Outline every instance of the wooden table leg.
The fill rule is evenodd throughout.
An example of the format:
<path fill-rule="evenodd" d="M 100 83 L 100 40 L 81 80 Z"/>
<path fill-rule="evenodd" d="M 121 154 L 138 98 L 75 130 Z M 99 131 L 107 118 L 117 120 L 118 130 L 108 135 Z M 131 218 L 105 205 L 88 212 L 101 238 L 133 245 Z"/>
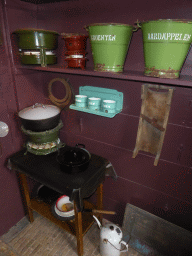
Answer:
<path fill-rule="evenodd" d="M 97 191 L 97 209 L 102 210 L 103 210 L 103 185 L 102 183 L 98 186 Z M 100 222 L 102 223 L 102 214 L 98 214 L 100 215 L 98 217 Z"/>
<path fill-rule="evenodd" d="M 29 221 L 32 223 L 34 221 L 33 212 L 30 206 L 31 206 L 30 202 L 30 198 L 28 184 L 27 185 L 26 175 L 21 173 L 18 173 L 19 178 L 20 180 L 21 188 L 25 202 L 23 203 L 25 204 L 28 215 Z"/>
<path fill-rule="evenodd" d="M 74 202 L 75 218 L 75 227 L 76 231 L 77 245 L 78 256 L 83 256 L 83 240 L 82 225 L 82 212 L 78 212 L 77 209 L 76 205 Z"/>

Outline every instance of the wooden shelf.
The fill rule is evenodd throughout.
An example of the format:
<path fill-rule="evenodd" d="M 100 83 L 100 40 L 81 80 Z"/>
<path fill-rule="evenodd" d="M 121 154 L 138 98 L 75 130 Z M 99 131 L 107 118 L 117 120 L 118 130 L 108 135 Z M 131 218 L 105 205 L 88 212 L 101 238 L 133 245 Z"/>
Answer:
<path fill-rule="evenodd" d="M 70 1 L 68 0 L 20 0 L 22 1 L 34 4 L 45 4 L 58 2 L 63 1 Z"/>
<path fill-rule="evenodd" d="M 171 85 L 185 87 L 192 87 L 192 76 L 181 76 L 180 78 L 176 79 L 167 79 L 144 76 L 143 72 L 137 71 L 126 71 L 126 69 L 123 73 L 103 72 L 99 72 L 92 70 L 94 69 L 87 68 L 84 70 L 78 69 L 66 68 L 62 66 L 54 65 L 50 65 L 46 67 L 37 66 L 25 65 L 19 65 L 15 68 L 18 74 L 20 69 L 33 70 L 39 71 L 50 72 L 68 74 L 87 76 L 99 77 L 115 79 L 131 81 L 135 81 L 147 83 L 153 83 L 167 85 Z"/>
<path fill-rule="evenodd" d="M 61 221 L 54 217 L 51 211 L 51 205 L 47 204 L 43 202 L 40 202 L 36 199 L 31 199 L 30 202 L 31 203 L 30 207 L 35 211 L 55 224 L 64 230 L 71 234 L 75 236 L 75 221 Z M 86 233 L 93 224 L 94 222 L 94 220 L 91 214 L 92 213 L 82 213 L 82 223 L 83 235 Z M 96 209 L 96 207 L 91 203 L 87 201 L 84 201 L 84 204 L 85 208 L 90 209 Z"/>

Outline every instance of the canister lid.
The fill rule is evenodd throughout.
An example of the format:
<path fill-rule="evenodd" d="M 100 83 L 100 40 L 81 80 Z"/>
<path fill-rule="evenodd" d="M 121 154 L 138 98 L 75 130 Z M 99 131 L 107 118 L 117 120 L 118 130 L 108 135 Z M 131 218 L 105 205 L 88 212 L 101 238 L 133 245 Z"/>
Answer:
<path fill-rule="evenodd" d="M 144 23 L 148 23 L 148 22 L 152 23 L 155 22 L 153 23 L 160 22 L 171 22 L 186 23 L 191 24 L 192 22 L 192 20 L 184 19 L 159 19 L 155 20 L 151 20 L 139 22 L 139 23 L 143 24 Z"/>
<path fill-rule="evenodd" d="M 25 28 L 23 29 L 19 29 L 13 32 L 13 33 L 20 34 L 28 33 L 35 32 L 49 34 L 49 33 L 53 34 L 57 34 L 58 36 L 58 32 L 54 31 L 46 30 L 42 29 L 30 28 Z"/>
<path fill-rule="evenodd" d="M 120 23 L 95 23 L 88 25 L 85 27 L 96 26 L 128 26 L 131 27 L 129 26 L 134 27 L 132 25 Z"/>

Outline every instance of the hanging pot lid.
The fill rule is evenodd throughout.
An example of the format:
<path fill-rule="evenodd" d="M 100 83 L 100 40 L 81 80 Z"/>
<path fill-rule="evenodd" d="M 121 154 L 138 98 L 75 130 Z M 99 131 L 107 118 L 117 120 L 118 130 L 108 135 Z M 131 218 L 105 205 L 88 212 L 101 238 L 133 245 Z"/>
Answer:
<path fill-rule="evenodd" d="M 36 104 L 30 107 L 24 109 L 19 112 L 19 117 L 28 120 L 42 120 L 53 117 L 59 114 L 60 113 L 60 109 L 56 106 L 52 105 L 45 105 L 37 103 Z"/>

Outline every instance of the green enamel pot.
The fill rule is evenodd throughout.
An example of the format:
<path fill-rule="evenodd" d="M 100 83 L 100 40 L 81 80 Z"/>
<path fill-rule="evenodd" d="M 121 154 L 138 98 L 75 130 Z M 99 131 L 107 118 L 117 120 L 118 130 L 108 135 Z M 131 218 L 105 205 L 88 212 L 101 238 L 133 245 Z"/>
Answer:
<path fill-rule="evenodd" d="M 57 32 L 53 31 L 38 29 L 20 29 L 15 31 L 12 33 L 16 34 L 18 47 L 23 50 L 31 50 L 40 49 L 42 48 L 52 50 L 57 48 L 58 46 L 58 36 L 59 34 Z"/>
<path fill-rule="evenodd" d="M 56 132 L 56 131 L 53 133 L 44 133 L 43 136 L 40 134 L 28 134 L 28 140 L 34 143 L 41 144 L 41 143 L 45 143 L 55 141 L 58 139 L 59 135 L 59 131 Z"/>
<path fill-rule="evenodd" d="M 192 40 L 192 21 L 186 20 L 181 20 L 164 19 L 160 20 L 157 20 L 142 22 L 140 28 L 141 26 L 143 37 L 144 56 L 145 64 L 145 68 L 144 75 L 149 76 L 164 78 L 178 78 L 183 65 L 189 50 Z"/>
<path fill-rule="evenodd" d="M 134 27 L 126 24 L 112 23 L 98 23 L 92 24 L 87 26 L 86 28 L 89 33 L 89 37 L 91 45 L 94 64 L 94 70 L 97 71 L 123 72 L 124 64 L 128 50 L 132 35 Z"/>
<path fill-rule="evenodd" d="M 45 143 L 52 142 L 57 140 L 59 136 L 59 131 L 63 126 L 62 122 L 60 120 L 60 124 L 59 122 L 58 126 L 51 130 L 49 130 L 42 132 L 35 132 L 28 130 L 26 130 L 22 125 L 21 128 L 22 132 L 27 136 L 28 140 L 28 141 L 39 144 Z"/>

